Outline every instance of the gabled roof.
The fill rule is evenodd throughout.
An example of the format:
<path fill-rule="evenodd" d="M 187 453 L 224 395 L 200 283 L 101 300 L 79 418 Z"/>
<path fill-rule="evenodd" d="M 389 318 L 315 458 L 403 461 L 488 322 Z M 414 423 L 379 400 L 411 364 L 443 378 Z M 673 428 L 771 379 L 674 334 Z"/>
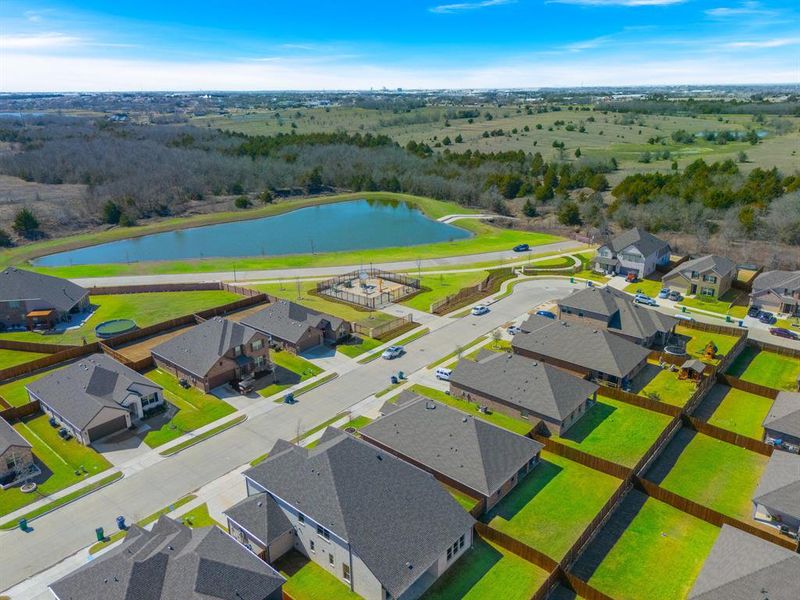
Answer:
<path fill-rule="evenodd" d="M 722 528 L 709 555 L 705 561 L 689 595 L 690 600 L 793 600 L 797 600 L 800 583 L 800 555 L 787 549 L 752 535 L 726 524 Z"/>
<path fill-rule="evenodd" d="M 596 391 L 599 386 L 555 367 L 523 356 L 507 353 L 494 353 L 478 362 L 462 359 L 451 372 L 450 381 L 454 386 L 467 387 L 536 413 L 561 421 L 572 413 Z"/>
<path fill-rule="evenodd" d="M 323 329 L 325 320 L 336 330 L 343 323 L 343 319 L 326 314 L 286 300 L 280 300 L 265 308 L 242 319 L 242 323 L 277 338 L 291 342 L 298 342 L 311 327 Z"/>
<path fill-rule="evenodd" d="M 676 275 L 680 275 L 688 278 L 689 274 L 693 271 L 701 273 L 713 272 L 721 276 L 725 276 L 736 272 L 736 264 L 726 257 L 715 255 L 708 255 L 689 260 L 679 265 L 662 277 L 663 281 Z"/>
<path fill-rule="evenodd" d="M 104 407 L 127 412 L 121 403 L 132 393 L 138 395 L 148 395 L 162 389 L 159 385 L 105 354 L 93 354 L 26 385 L 26 389 L 77 428 L 84 429 Z"/>
<path fill-rule="evenodd" d="M 32 448 L 32 445 L 24 438 L 4 419 L 0 416 L 0 456 L 13 446 L 19 447 Z"/>
<path fill-rule="evenodd" d="M 632 298 L 627 294 L 608 286 L 602 287 L 592 287 L 584 288 L 558 301 L 560 307 L 567 307 L 574 312 L 585 311 L 599 314 L 607 318 L 607 330 L 639 339 L 647 339 L 660 332 L 665 333 L 672 331 L 678 321 L 675 317 L 670 316 L 655 310 L 650 310 L 634 303 Z"/>
<path fill-rule="evenodd" d="M 199 377 L 205 377 L 210 370 L 219 360 L 236 346 L 249 343 L 255 336 L 259 335 L 257 331 L 242 324 L 219 317 L 215 317 L 192 327 L 184 333 L 170 339 L 152 349 L 152 354 L 178 366 L 183 369 Z"/>
<path fill-rule="evenodd" d="M 292 530 L 291 522 L 272 497 L 265 493 L 258 493 L 247 497 L 227 510 L 223 513 L 267 546 L 287 532 Z"/>
<path fill-rule="evenodd" d="M 800 455 L 776 450 L 771 456 L 763 472 L 753 498 L 754 502 L 800 519 Z"/>
<path fill-rule="evenodd" d="M 405 404 L 390 414 L 374 421 L 361 429 L 362 436 L 372 439 L 486 496 L 491 496 L 521 468 L 540 452 L 543 445 L 531 439 L 506 430 L 443 404 L 422 397 Z"/>
<path fill-rule="evenodd" d="M 768 292 L 772 292 L 781 298 L 790 297 L 792 293 L 800 291 L 800 271 L 793 271 L 774 270 L 760 273 L 752 283 L 752 295 L 761 294 Z"/>
<path fill-rule="evenodd" d="M 620 377 L 626 377 L 638 365 L 649 356 L 650 350 L 602 329 L 595 329 L 578 324 L 550 319 L 533 314 L 521 327 L 523 332 L 515 335 L 512 341 L 512 348 L 526 349 L 544 356 L 574 364 L 584 368 Z"/>
<path fill-rule="evenodd" d="M 365 442 L 340 431 L 329 428 L 315 448 L 309 449 L 279 441 L 263 462 L 245 472 L 245 476 L 350 544 L 353 551 L 391 594 L 398 598 L 414 582 L 457 540 L 471 528 L 474 521 L 431 475 Z"/>
<path fill-rule="evenodd" d="M 795 392 L 781 391 L 777 395 L 769 411 L 762 424 L 763 427 L 777 432 L 797 438 L 800 438 L 800 392 Z"/>
<path fill-rule="evenodd" d="M 121 545 L 97 557 L 49 586 L 59 600 L 165 600 L 169 599 L 194 600 L 262 600 L 283 586 L 284 578 L 268 565 L 216 526 L 206 527 L 193 530 L 163 515 L 150 532 L 133 524 Z"/>
<path fill-rule="evenodd" d="M 32 300 L 40 300 L 51 307 L 60 311 L 68 311 L 88 293 L 86 289 L 66 279 L 37 273 L 12 267 L 8 267 L 0 273 L 0 302 Z"/>
<path fill-rule="evenodd" d="M 615 253 L 617 253 L 632 245 L 636 247 L 642 255 L 646 257 L 660 251 L 665 248 L 669 249 L 668 243 L 641 228 L 632 228 L 618 235 L 609 241 L 606 245 Z"/>

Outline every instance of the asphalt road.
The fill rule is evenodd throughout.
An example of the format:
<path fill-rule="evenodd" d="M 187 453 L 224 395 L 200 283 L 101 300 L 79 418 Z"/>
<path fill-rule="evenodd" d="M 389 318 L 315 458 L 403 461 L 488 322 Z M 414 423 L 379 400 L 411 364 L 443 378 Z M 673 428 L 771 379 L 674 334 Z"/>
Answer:
<path fill-rule="evenodd" d="M 131 522 L 154 512 L 269 450 L 278 438 L 292 439 L 298 432 L 298 421 L 303 431 L 326 420 L 387 386 L 390 375 L 400 370 L 410 373 L 423 369 L 426 365 L 523 314 L 538 304 L 563 296 L 576 287 L 563 280 L 538 279 L 519 283 L 512 294 L 492 305 L 490 313 L 479 317 L 470 316 L 448 320 L 447 324 L 406 346 L 407 354 L 390 363 L 380 360 L 361 366 L 302 396 L 295 406 L 282 405 L 145 469 L 31 523 L 33 531 L 25 533 L 18 530 L 0 533 L 0 589 L 6 589 L 93 543 L 95 527 L 102 526 L 109 532 L 115 531 L 115 518 L 122 514 Z"/>

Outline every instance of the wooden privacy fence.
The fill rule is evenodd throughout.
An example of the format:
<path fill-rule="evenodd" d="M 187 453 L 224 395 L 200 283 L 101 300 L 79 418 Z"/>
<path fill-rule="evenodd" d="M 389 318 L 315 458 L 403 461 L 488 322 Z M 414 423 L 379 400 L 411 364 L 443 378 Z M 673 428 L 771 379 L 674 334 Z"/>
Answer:
<path fill-rule="evenodd" d="M 558 567 L 558 563 L 547 555 L 500 531 L 490 527 L 482 522 L 478 521 L 475 524 L 475 531 L 482 537 L 493 542 L 516 555 L 533 564 L 549 572 L 554 570 Z"/>
<path fill-rule="evenodd" d="M 737 341 L 715 367 L 714 374 L 726 371 L 738 357 L 747 345 L 748 337 L 743 335 Z"/>
<path fill-rule="evenodd" d="M 536 441 L 544 445 L 546 450 L 560 456 L 620 479 L 625 479 L 630 474 L 631 469 L 591 454 L 582 451 L 534 432 L 530 437 Z"/>
<path fill-rule="evenodd" d="M 140 293 L 178 292 L 185 291 L 207 291 L 222 290 L 224 285 L 219 282 L 200 282 L 196 283 L 170 283 L 142 285 L 97 286 L 89 288 L 90 295 L 116 295 Z"/>
<path fill-rule="evenodd" d="M 37 413 L 40 411 L 40 404 L 38 400 L 36 400 L 17 407 L 10 407 L 0 410 L 0 417 L 10 423 L 14 422 Z"/>
<path fill-rule="evenodd" d="M 489 270 L 486 278 L 477 284 L 463 288 L 454 294 L 448 296 L 441 300 L 431 303 L 430 308 L 430 312 L 438 315 L 445 314 L 460 307 L 470 303 L 499 289 L 499 285 L 504 281 L 514 276 L 514 271 L 512 267 Z"/>
<path fill-rule="evenodd" d="M 769 398 L 774 400 L 777 396 L 780 390 L 752 382 L 747 381 L 722 373 L 717 373 L 717 382 L 739 390 Z"/>
<path fill-rule="evenodd" d="M 760 440 L 746 436 L 738 434 L 729 430 L 721 428 L 687 415 L 683 415 L 682 419 L 685 425 L 698 432 L 714 438 L 748 450 L 770 457 L 775 449 L 771 446 Z"/>
<path fill-rule="evenodd" d="M 565 571 L 564 576 L 566 583 L 577 595 L 585 600 L 616 600 L 612 597 L 607 595 L 571 573 Z"/>
<path fill-rule="evenodd" d="M 649 410 L 670 416 L 675 417 L 681 414 L 681 408 L 661 402 L 616 388 L 601 386 L 598 392 L 598 396 L 604 396 Z"/>
<path fill-rule="evenodd" d="M 405 327 L 414 322 L 412 313 L 378 325 L 373 326 L 369 326 L 356 322 L 352 323 L 353 332 L 373 338 L 380 338 L 392 332 Z"/>
<path fill-rule="evenodd" d="M 761 350 L 775 353 L 786 356 L 794 357 L 800 359 L 800 350 L 792 348 L 781 346 L 758 340 L 748 339 L 748 345 L 756 347 Z"/>
<path fill-rule="evenodd" d="M 0 349 L 49 354 L 52 354 L 76 347 L 73 345 L 64 345 L 22 341 L 6 340 L 0 339 Z"/>
<path fill-rule="evenodd" d="M 67 361 L 94 353 L 99 352 L 99 344 L 96 342 L 81 346 L 73 346 L 56 353 L 50 354 L 39 359 L 0 370 L 0 381 L 15 378 Z"/>
<path fill-rule="evenodd" d="M 658 457 L 663 450 L 682 427 L 683 423 L 681 416 L 676 416 L 661 433 L 650 447 L 634 466 L 631 470 L 634 475 L 642 475 L 654 459 Z"/>
<path fill-rule="evenodd" d="M 681 322 L 680 324 L 688 328 L 710 333 L 714 333 L 739 337 L 743 337 L 745 332 L 741 329 L 733 327 L 716 324 L 697 321 L 692 321 Z"/>

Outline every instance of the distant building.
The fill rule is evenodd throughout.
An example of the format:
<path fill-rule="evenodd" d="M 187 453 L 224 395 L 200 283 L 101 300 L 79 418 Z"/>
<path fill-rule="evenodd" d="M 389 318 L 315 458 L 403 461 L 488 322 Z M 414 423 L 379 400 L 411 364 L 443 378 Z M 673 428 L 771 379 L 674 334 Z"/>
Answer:
<path fill-rule="evenodd" d="M 89 291 L 68 280 L 10 267 L 0 272 L 0 329 L 25 326 L 29 329 L 51 329 L 59 322 L 68 320 L 71 315 L 87 310 L 89 306 Z"/>
<path fill-rule="evenodd" d="M 765 441 L 776 446 L 776 448 L 800 454 L 800 392 L 779 391 L 769 411 L 762 424 L 765 432 Z"/>
<path fill-rule="evenodd" d="M 750 304 L 764 310 L 795 316 L 800 316 L 800 271 L 786 271 L 774 270 L 761 273 L 753 280 Z"/>
<path fill-rule="evenodd" d="M 754 518 L 772 525 L 787 532 L 797 535 L 800 528 L 800 455 L 775 451 L 771 456 L 762 474 L 757 488 L 752 499 L 755 508 L 754 513 Z"/>
<path fill-rule="evenodd" d="M 665 266 L 669 264 L 670 256 L 670 248 L 667 242 L 640 228 L 633 228 L 622 233 L 598 248 L 594 263 L 595 270 L 606 274 L 615 274 L 626 275 L 633 272 L 639 278 L 643 278 L 655 271 L 658 266 Z"/>
<path fill-rule="evenodd" d="M 340 318 L 313 310 L 301 305 L 284 300 L 280 300 L 265 308 L 243 318 L 241 322 L 268 336 L 272 342 L 292 351 L 298 353 L 326 343 L 337 343 L 349 337 L 351 333 L 351 324 Z"/>
<path fill-rule="evenodd" d="M 737 274 L 737 268 L 735 263 L 726 257 L 715 255 L 707 255 L 684 262 L 668 273 L 662 279 L 663 286 L 680 292 L 686 295 L 695 295 L 716 298 L 723 296 L 730 288 Z"/>
<path fill-rule="evenodd" d="M 271 567 L 244 548 L 216 525 L 192 530 L 167 516 L 161 516 L 150 532 L 135 524 L 130 526 L 122 543 L 98 556 L 64 577 L 50 584 L 49 588 L 57 600 L 280 600 L 285 579 Z"/>
<path fill-rule="evenodd" d="M 26 474 L 31 472 L 34 465 L 34 458 L 32 452 L 32 445 L 24 438 L 4 419 L 0 416 L 0 486 L 8 486 Z M 36 473 L 40 472 L 37 467 Z"/>

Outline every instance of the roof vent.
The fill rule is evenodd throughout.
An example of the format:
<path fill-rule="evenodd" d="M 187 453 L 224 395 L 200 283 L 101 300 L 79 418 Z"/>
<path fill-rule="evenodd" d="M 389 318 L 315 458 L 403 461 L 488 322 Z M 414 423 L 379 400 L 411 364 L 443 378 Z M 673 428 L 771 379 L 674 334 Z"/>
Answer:
<path fill-rule="evenodd" d="M 383 459 L 384 458 L 380 455 L 377 455 L 377 459 L 378 461 L 382 461 Z"/>
<path fill-rule="evenodd" d="M 409 570 L 413 569 L 413 565 L 409 562 L 406 562 L 406 566 Z"/>

